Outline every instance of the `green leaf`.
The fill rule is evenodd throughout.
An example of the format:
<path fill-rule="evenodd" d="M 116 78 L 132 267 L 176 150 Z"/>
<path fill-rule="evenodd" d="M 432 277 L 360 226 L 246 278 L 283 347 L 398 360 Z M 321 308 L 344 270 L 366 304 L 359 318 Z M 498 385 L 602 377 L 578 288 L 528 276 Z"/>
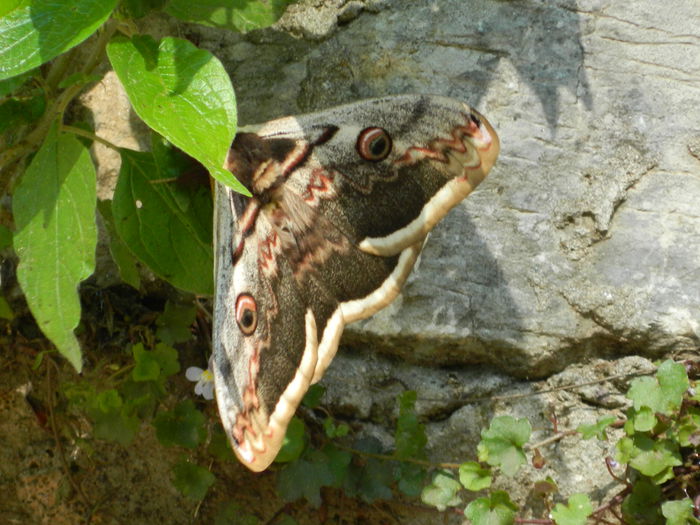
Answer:
<path fill-rule="evenodd" d="M 208 451 L 217 458 L 222 461 L 235 461 L 235 456 L 231 448 L 229 440 L 227 435 L 220 424 L 218 424 L 213 427 L 210 435 L 210 439 L 208 447 Z"/>
<path fill-rule="evenodd" d="M 4 296 L 0 295 L 0 319 L 12 320 L 14 317 L 14 313 L 10 305 Z"/>
<path fill-rule="evenodd" d="M 112 257 L 119 270 L 120 278 L 126 283 L 138 290 L 141 282 L 139 271 L 137 265 L 137 260 L 129 250 L 118 234 L 115 227 L 111 204 L 111 201 L 103 200 L 98 200 L 97 206 L 106 228 L 109 235 L 109 246 Z"/>
<path fill-rule="evenodd" d="M 0 133 L 4 133 L 9 130 L 14 129 L 22 125 L 31 124 L 38 120 L 44 113 L 46 105 L 46 100 L 43 95 L 37 95 L 32 97 L 18 98 L 10 98 L 0 104 Z"/>
<path fill-rule="evenodd" d="M 557 525 L 585 525 L 588 517 L 593 511 L 593 507 L 587 494 L 573 494 L 568 501 L 568 506 L 558 503 L 552 511 L 552 518 Z"/>
<path fill-rule="evenodd" d="M 146 16 L 152 11 L 160 10 L 167 2 L 167 0 L 122 0 L 120 8 L 124 10 L 129 18 L 137 19 Z"/>
<path fill-rule="evenodd" d="M 151 351 L 146 350 L 142 343 L 137 343 L 132 348 L 135 364 L 132 374 L 132 379 L 137 382 L 152 381 L 157 381 L 161 382 L 169 376 L 179 372 L 180 368 L 177 351 L 171 347 L 163 343 L 158 343 L 155 349 Z"/>
<path fill-rule="evenodd" d="M 643 406 L 636 410 L 631 410 L 630 417 L 633 422 L 634 430 L 637 432 L 649 432 L 656 426 L 657 420 L 654 411 L 647 406 Z"/>
<path fill-rule="evenodd" d="M 469 503 L 464 512 L 465 516 L 471 521 L 472 525 L 509 525 L 514 522 L 517 506 L 510 501 L 508 494 L 502 491 L 495 491 L 487 497 L 479 498 Z"/>
<path fill-rule="evenodd" d="M 471 491 L 478 491 L 490 487 L 492 481 L 491 472 L 489 469 L 483 468 L 478 462 L 467 462 L 460 465 L 459 470 L 459 475 L 460 483 L 467 489 Z"/>
<path fill-rule="evenodd" d="M 678 440 L 680 447 L 695 447 L 696 449 L 700 449 L 700 409 L 693 407 L 689 407 L 687 412 L 682 418 L 679 423 L 677 431 Z"/>
<path fill-rule="evenodd" d="M 238 502 L 230 502 L 217 512 L 214 522 L 214 525 L 258 525 L 262 522 L 256 516 L 246 513 L 244 508 Z M 279 519 L 274 520 L 275 525 L 278 525 Z"/>
<path fill-rule="evenodd" d="M 0 97 L 4 97 L 14 92 L 20 88 L 32 77 L 36 74 L 37 70 L 31 70 L 17 76 L 8 79 L 0 80 Z"/>
<path fill-rule="evenodd" d="M 424 458 L 427 441 L 424 424 L 419 423 L 415 410 L 415 406 L 417 395 L 415 391 L 406 391 L 399 396 L 399 415 L 395 432 L 395 436 L 396 457 L 403 459 L 406 458 Z"/>
<path fill-rule="evenodd" d="M 276 462 L 283 463 L 295 461 L 300 457 L 304 449 L 306 442 L 305 438 L 306 428 L 302 420 L 294 416 L 288 425 L 282 446 L 275 459 Z"/>
<path fill-rule="evenodd" d="M 311 455 L 310 460 L 303 458 L 291 463 L 277 475 L 277 490 L 280 496 L 286 501 L 291 502 L 303 497 L 312 505 L 317 508 L 321 505 L 320 488 L 333 485 L 334 478 L 325 455 Z"/>
<path fill-rule="evenodd" d="M 89 276 L 94 270 L 97 235 L 95 219 L 96 187 L 96 174 L 89 152 L 74 136 L 59 133 L 53 128 L 17 185 L 13 199 L 13 211 L 17 229 L 13 243 L 20 260 L 17 275 L 30 309 L 42 331 L 79 372 L 82 367 L 81 349 L 72 331 L 80 321 L 80 302 L 77 289 L 80 282 Z"/>
<path fill-rule="evenodd" d="M 146 381 L 157 381 L 160 377 L 160 367 L 153 354 L 145 349 L 142 343 L 137 343 L 132 349 L 135 365 L 132 371 L 132 379 L 137 382 Z"/>
<path fill-rule="evenodd" d="M 174 472 L 173 484 L 183 495 L 195 501 L 202 500 L 206 494 L 209 488 L 215 481 L 215 476 L 205 468 L 199 466 L 185 460 L 181 460 L 173 466 L 173 474 Z"/>
<path fill-rule="evenodd" d="M 73 85 L 85 85 L 97 82 L 101 80 L 102 75 L 93 74 L 89 75 L 82 72 L 76 72 L 61 80 L 58 86 L 60 89 L 64 89 Z"/>
<path fill-rule="evenodd" d="M 481 432 L 482 439 L 478 446 L 479 461 L 484 461 L 493 466 L 498 466 L 508 476 L 513 476 L 521 465 L 525 463 L 526 459 L 523 449 L 524 444 L 528 441 L 531 433 L 531 425 L 527 419 L 516 419 L 510 416 L 499 416 L 492 420 L 489 428 Z"/>
<path fill-rule="evenodd" d="M 0 224 L 0 251 L 10 247 L 13 245 L 13 234 L 11 230 L 4 226 Z"/>
<path fill-rule="evenodd" d="M 155 273 L 180 288 L 197 294 L 208 295 L 213 294 L 213 261 L 211 220 L 213 209 L 210 192 L 205 188 L 185 188 L 175 183 L 154 183 L 161 177 L 152 154 L 121 149 L 122 165 L 112 205 L 116 231 L 131 251 Z M 209 221 L 203 220 L 204 215 Z"/>
<path fill-rule="evenodd" d="M 460 483 L 451 477 L 442 473 L 437 473 L 431 484 L 424 488 L 421 495 L 421 501 L 426 504 L 436 507 L 439 511 L 443 511 L 448 507 L 457 506 L 462 502 L 461 497 L 457 494 L 461 487 Z"/>
<path fill-rule="evenodd" d="M 604 441 L 607 440 L 607 436 L 606 429 L 617 419 L 613 416 L 604 416 L 595 423 L 593 424 L 582 424 L 577 427 L 577 432 L 581 433 L 584 440 L 587 440 L 596 437 L 600 440 Z"/>
<path fill-rule="evenodd" d="M 388 500 L 392 498 L 392 494 L 390 486 L 393 482 L 392 469 L 388 467 L 387 462 L 373 458 L 369 458 L 359 471 L 353 478 L 355 493 L 359 495 L 364 502 L 371 503 L 376 500 L 381 499 Z"/>
<path fill-rule="evenodd" d="M 315 384 L 311 385 L 309 389 L 302 399 L 302 404 L 307 407 L 313 409 L 319 406 L 323 395 L 325 392 L 325 388 L 321 385 Z"/>
<path fill-rule="evenodd" d="M 420 496 L 427 476 L 427 472 L 425 468 L 414 463 L 398 462 L 394 477 L 397 481 L 398 489 L 404 494 L 411 498 L 416 498 Z"/>
<path fill-rule="evenodd" d="M 245 189 L 223 166 L 236 131 L 236 102 L 229 78 L 221 63 L 209 52 L 199 49 L 188 41 L 167 37 L 158 43 L 148 36 L 136 36 L 132 40 L 118 35 L 107 45 L 107 52 L 112 65 L 124 87 L 137 114 L 151 127 L 179 148 L 202 163 L 217 180 L 247 194 Z"/>
<path fill-rule="evenodd" d="M 655 377 L 646 377 L 638 378 L 632 381 L 628 392 L 627 397 L 633 401 L 635 410 L 639 411 L 643 407 L 648 407 L 654 412 L 671 415 L 680 408 L 682 397 L 689 387 L 689 382 L 685 368 L 682 364 L 667 360 L 660 365 Z"/>
<path fill-rule="evenodd" d="M 125 406 L 121 397 L 114 388 L 98 393 L 95 397 L 84 400 L 89 404 L 87 410 L 93 422 L 93 434 L 94 438 L 115 442 L 125 446 L 130 444 L 138 431 L 140 424 L 139 419 L 129 412 Z"/>
<path fill-rule="evenodd" d="M 30 70 L 46 62 L 77 45 L 91 35 L 105 22 L 116 5 L 116 0 L 30 0 L 11 2 L 9 6 L 0 6 L 0 79 L 9 78 Z"/>
<path fill-rule="evenodd" d="M 163 313 L 159 315 L 156 321 L 158 328 L 156 334 L 159 339 L 170 345 L 187 341 L 193 337 L 189 327 L 194 323 L 196 315 L 196 310 L 194 304 L 190 303 L 186 304 L 177 304 L 167 300 Z"/>
<path fill-rule="evenodd" d="M 156 435 L 161 444 L 168 446 L 178 445 L 188 448 L 194 448 L 203 440 L 206 435 L 206 430 L 204 426 L 205 418 L 203 414 L 195 408 L 193 401 L 188 399 L 178 404 L 173 411 L 158 412 L 153 422 L 156 429 Z"/>
<path fill-rule="evenodd" d="M 333 478 L 333 486 L 337 487 L 341 487 L 347 478 L 352 459 L 352 454 L 346 451 L 338 449 L 332 443 L 328 443 L 322 448 L 322 453 L 326 456 L 329 469 L 331 471 Z"/>
<path fill-rule="evenodd" d="M 688 498 L 681 500 L 664 502 L 661 506 L 661 511 L 666 520 L 666 525 L 688 525 L 700 523 L 693 515 L 694 507 L 693 502 Z"/>
<path fill-rule="evenodd" d="M 631 525 L 654 525 L 662 523 L 662 519 L 660 511 L 659 502 L 661 498 L 661 488 L 655 485 L 645 478 L 639 478 L 633 486 L 631 494 L 628 495 L 623 502 L 621 507 L 624 519 Z"/>
<path fill-rule="evenodd" d="M 165 11 L 186 22 L 191 22 L 243 32 L 266 27 L 274 23 L 283 13 L 287 5 L 292 3 L 296 0 L 271 0 L 265 1 L 233 0 L 199 0 L 195 2 L 188 0 L 171 0 Z"/>
<path fill-rule="evenodd" d="M 618 455 L 618 460 L 631 466 L 646 476 L 650 477 L 659 484 L 673 477 L 673 467 L 681 465 L 682 461 L 677 442 L 667 439 L 655 439 L 647 435 L 639 433 L 630 438 L 624 438 L 617 443 Z"/>

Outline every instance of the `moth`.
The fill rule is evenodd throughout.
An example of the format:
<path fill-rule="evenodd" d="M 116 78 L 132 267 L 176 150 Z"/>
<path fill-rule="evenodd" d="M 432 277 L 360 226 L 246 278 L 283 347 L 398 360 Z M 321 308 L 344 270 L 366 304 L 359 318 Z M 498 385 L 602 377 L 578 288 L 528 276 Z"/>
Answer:
<path fill-rule="evenodd" d="M 239 460 L 254 472 L 266 469 L 277 456 L 289 422 L 310 385 L 320 380 L 335 354 L 345 325 L 372 315 L 395 299 L 409 274 L 431 229 L 485 178 L 499 153 L 499 139 L 486 118 L 463 102 L 438 96 L 406 95 L 366 100 L 311 114 L 280 119 L 250 128 L 236 136 L 225 164 L 253 195 L 248 198 L 218 184 L 215 191 L 215 286 L 212 369 L 221 420 Z"/>

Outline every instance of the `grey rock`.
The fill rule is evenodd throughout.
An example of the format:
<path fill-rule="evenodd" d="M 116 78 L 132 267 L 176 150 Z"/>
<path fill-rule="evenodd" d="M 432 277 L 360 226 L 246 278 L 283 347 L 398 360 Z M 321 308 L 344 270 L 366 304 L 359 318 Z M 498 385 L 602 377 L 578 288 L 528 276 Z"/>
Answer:
<path fill-rule="evenodd" d="M 416 269 L 399 298 L 381 313 L 348 328 L 338 356 L 326 375 L 326 403 L 334 415 L 352 421 L 390 447 L 397 394 L 410 388 L 419 392 L 418 413 L 427 424 L 431 457 L 438 461 L 472 459 L 480 431 L 495 413 L 527 416 L 535 428 L 550 430 L 552 414 L 561 428 L 571 428 L 626 406 L 626 381 L 618 379 L 538 395 L 534 392 L 649 369 L 648 359 L 679 350 L 697 354 L 700 343 L 700 99 L 700 11 L 695 0 L 682 0 L 663 10 L 652 0 L 617 2 L 610 0 L 455 0 L 309 1 L 296 4 L 275 27 L 241 36 L 193 26 L 185 29 L 224 61 L 236 89 L 242 125 L 368 97 L 407 92 L 437 93 L 469 101 L 489 118 L 501 136 L 502 154 L 490 177 L 432 232 Z M 533 481 L 554 474 L 564 494 L 593 491 L 603 498 L 613 485 L 602 459 L 609 451 L 598 442 L 568 438 L 542 447 L 548 463 L 543 471 L 528 470 L 508 489 L 526 499 Z"/>

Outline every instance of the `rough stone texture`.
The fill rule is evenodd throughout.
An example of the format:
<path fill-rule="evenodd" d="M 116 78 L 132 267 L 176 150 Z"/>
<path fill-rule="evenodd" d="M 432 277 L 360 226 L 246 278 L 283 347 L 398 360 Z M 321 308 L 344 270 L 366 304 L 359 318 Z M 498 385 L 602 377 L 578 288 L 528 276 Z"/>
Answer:
<path fill-rule="evenodd" d="M 611 381 L 575 391 L 475 404 L 467 398 L 505 396 L 636 371 L 651 365 L 645 358 L 624 355 L 656 356 L 678 350 L 697 352 L 700 340 L 700 88 L 700 11 L 695 0 L 682 0 L 662 10 L 656 1 L 619 2 L 612 0 L 460 0 L 308 1 L 294 5 L 276 27 L 242 36 L 189 26 L 182 31 L 218 56 L 230 70 L 237 95 L 242 125 L 367 97 L 410 92 L 436 93 L 467 100 L 489 117 L 502 138 L 502 156 L 487 181 L 433 231 L 416 270 L 398 300 L 387 309 L 346 331 L 345 346 L 323 380 L 329 388 L 325 399 L 335 414 L 364 424 L 365 430 L 390 445 L 392 436 L 386 425 L 394 416 L 396 394 L 408 388 L 419 391 L 419 413 L 428 423 L 432 458 L 445 461 L 472 458 L 479 431 L 495 413 L 526 414 L 537 428 L 549 428 L 544 414 L 553 409 L 562 427 L 570 428 L 624 405 L 625 383 Z M 512 495 L 553 471 L 564 494 L 598 489 L 601 498 L 612 485 L 601 459 L 608 452 L 594 441 L 567 441 L 547 447 L 548 471 L 528 472 L 510 490 Z M 547 384 L 527 383 L 526 378 L 547 378 Z M 427 368 L 426 363 L 451 368 Z"/>
<path fill-rule="evenodd" d="M 542 377 L 589 356 L 640 352 L 650 355 L 678 348 L 697 348 L 700 313 L 700 164 L 697 155 L 700 90 L 697 84 L 700 13 L 692 0 L 660 13 L 651 0 L 630 5 L 611 1 L 514 2 L 446 0 L 409 2 L 306 2 L 295 6 L 276 28 L 242 37 L 199 29 L 200 45 L 212 48 L 230 69 L 239 100 L 241 121 L 250 123 L 285 114 L 314 110 L 365 97 L 407 92 L 434 92 L 470 101 L 492 121 L 503 140 L 500 161 L 480 190 L 452 212 L 432 234 L 418 267 L 399 300 L 384 311 L 349 329 L 344 342 L 356 348 L 368 345 L 413 361 L 448 364 L 489 363 L 519 376 Z"/>

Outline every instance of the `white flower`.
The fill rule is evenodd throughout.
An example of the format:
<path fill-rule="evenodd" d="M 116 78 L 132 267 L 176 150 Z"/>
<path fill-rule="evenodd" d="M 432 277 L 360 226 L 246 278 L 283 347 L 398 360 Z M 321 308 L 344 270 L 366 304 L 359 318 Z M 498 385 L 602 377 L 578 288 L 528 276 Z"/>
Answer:
<path fill-rule="evenodd" d="M 190 367 L 185 371 L 186 378 L 190 381 L 196 382 L 195 389 L 195 394 L 203 396 L 206 400 L 212 400 L 214 397 L 214 377 L 211 371 L 202 369 L 198 367 Z"/>

